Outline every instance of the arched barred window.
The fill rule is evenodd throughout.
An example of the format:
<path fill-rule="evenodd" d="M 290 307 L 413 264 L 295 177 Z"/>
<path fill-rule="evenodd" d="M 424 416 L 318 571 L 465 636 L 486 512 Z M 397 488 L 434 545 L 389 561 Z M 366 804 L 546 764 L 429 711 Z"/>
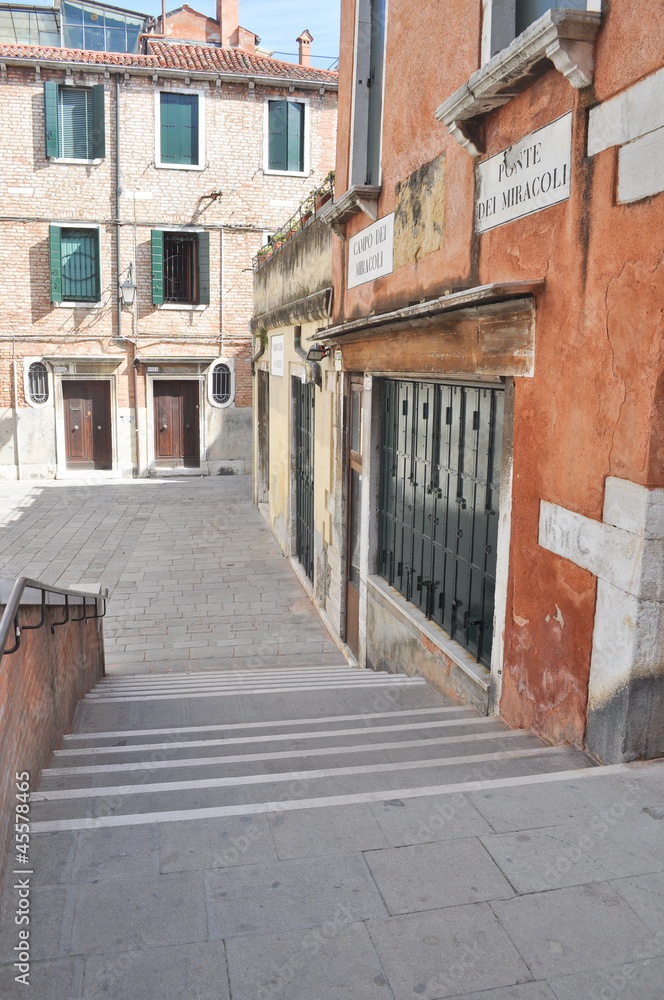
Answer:
<path fill-rule="evenodd" d="M 212 370 L 212 379 L 211 394 L 213 402 L 219 405 L 225 405 L 230 401 L 232 394 L 232 377 L 231 370 L 228 364 L 224 363 L 217 363 Z"/>
<path fill-rule="evenodd" d="M 42 404 L 47 402 L 49 398 L 48 375 L 48 371 L 46 365 L 42 362 L 34 362 L 29 366 L 28 373 L 28 397 L 31 402 L 37 404 Z"/>

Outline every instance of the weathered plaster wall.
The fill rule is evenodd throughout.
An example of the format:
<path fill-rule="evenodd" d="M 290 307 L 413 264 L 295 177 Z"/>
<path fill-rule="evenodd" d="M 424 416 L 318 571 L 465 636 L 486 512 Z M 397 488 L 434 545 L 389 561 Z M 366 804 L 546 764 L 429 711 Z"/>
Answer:
<path fill-rule="evenodd" d="M 524 279 L 545 279 L 545 289 L 537 295 L 534 378 L 515 378 L 512 517 L 501 711 L 512 725 L 536 727 L 554 741 L 584 741 L 597 586 L 593 573 L 537 545 L 540 498 L 595 520 L 601 520 L 606 476 L 614 476 L 651 488 L 664 484 L 664 339 L 661 332 L 664 295 L 664 194 L 623 205 L 617 203 L 617 149 L 611 147 L 589 158 L 586 147 L 588 110 L 664 64 L 664 8 L 656 4 L 645 21 L 639 0 L 614 0 L 607 6 L 595 53 L 595 86 L 578 92 L 553 69 L 486 119 L 486 156 L 496 153 L 568 111 L 573 111 L 573 162 L 570 200 L 476 237 L 473 233 L 474 162 L 434 119 L 435 108 L 465 82 L 479 64 L 481 4 L 413 5 L 405 0 L 391 0 L 389 16 L 383 138 L 383 186 L 377 209 L 379 218 L 395 209 L 398 189 L 422 165 L 445 153 L 445 216 L 442 248 L 396 268 L 393 274 L 347 291 L 344 244 L 334 242 L 335 321 L 387 311 L 456 287 Z M 345 189 L 350 108 L 347 89 L 340 109 L 338 195 Z M 358 213 L 347 226 L 349 236 L 365 227 L 367 217 Z M 345 0 L 342 23 L 350 24 L 354 0 Z"/>
<path fill-rule="evenodd" d="M 332 236 L 330 229 L 319 220 L 315 219 L 280 248 L 254 275 L 254 294 L 253 311 L 257 316 L 332 286 L 331 246 Z"/>

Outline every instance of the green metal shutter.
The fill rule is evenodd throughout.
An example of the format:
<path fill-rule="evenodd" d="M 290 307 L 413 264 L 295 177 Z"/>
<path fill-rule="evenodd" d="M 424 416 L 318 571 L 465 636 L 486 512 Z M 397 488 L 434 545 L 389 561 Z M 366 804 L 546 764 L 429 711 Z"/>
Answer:
<path fill-rule="evenodd" d="M 197 165 L 199 161 L 198 151 L 199 141 L 198 96 L 165 92 L 160 94 L 160 117 L 161 163 L 172 164 Z"/>
<path fill-rule="evenodd" d="M 287 144 L 288 164 L 287 168 L 289 171 L 304 172 L 304 125 L 305 105 L 301 103 L 288 101 L 287 106 Z"/>
<path fill-rule="evenodd" d="M 287 118 L 287 101 L 268 101 L 268 108 L 269 121 L 268 128 L 269 133 L 268 146 L 268 169 L 273 170 L 288 170 Z"/>
<path fill-rule="evenodd" d="M 51 82 L 44 82 L 43 88 L 44 94 L 45 147 L 45 153 L 47 157 L 58 157 L 58 84 Z"/>
<path fill-rule="evenodd" d="M 49 232 L 50 277 L 51 297 L 52 302 L 62 302 L 62 276 L 61 253 L 61 227 L 57 225 L 49 225 Z"/>
<path fill-rule="evenodd" d="M 92 154 L 93 158 L 98 158 L 103 159 L 105 156 L 105 118 L 104 95 L 104 84 L 92 86 L 93 143 Z"/>
<path fill-rule="evenodd" d="M 163 262 L 164 253 L 163 249 L 164 235 L 163 231 L 157 230 L 153 230 L 151 234 L 152 285 L 152 301 L 154 305 L 162 305 L 164 301 Z"/>
<path fill-rule="evenodd" d="M 79 229 L 62 227 L 60 231 L 60 246 L 62 285 L 62 297 L 63 301 L 95 302 L 100 300 L 99 233 L 96 229 Z"/>
<path fill-rule="evenodd" d="M 209 285 L 210 273 L 209 258 L 210 260 L 209 245 L 209 232 L 197 233 L 198 251 L 198 305 L 209 305 L 210 301 L 210 290 Z"/>

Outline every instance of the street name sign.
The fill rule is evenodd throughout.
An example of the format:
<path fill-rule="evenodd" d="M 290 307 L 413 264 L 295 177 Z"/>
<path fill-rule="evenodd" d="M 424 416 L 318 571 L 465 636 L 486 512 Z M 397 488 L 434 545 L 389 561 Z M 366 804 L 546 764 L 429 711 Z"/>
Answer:
<path fill-rule="evenodd" d="M 350 289 L 393 272 L 394 217 L 393 213 L 378 220 L 348 240 L 348 288 Z"/>

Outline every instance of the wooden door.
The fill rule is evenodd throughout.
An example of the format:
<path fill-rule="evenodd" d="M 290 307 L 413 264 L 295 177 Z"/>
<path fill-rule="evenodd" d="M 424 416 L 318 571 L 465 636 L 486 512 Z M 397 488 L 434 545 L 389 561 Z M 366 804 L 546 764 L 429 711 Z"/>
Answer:
<path fill-rule="evenodd" d="M 111 469 L 112 465 L 110 382 L 106 380 L 65 380 L 63 384 L 63 396 L 65 419 L 66 459 L 68 467 L 83 469 Z"/>
<path fill-rule="evenodd" d="M 350 433 L 350 448 L 348 472 L 347 588 L 346 609 L 346 643 L 357 657 L 359 652 L 360 555 L 361 529 L 362 444 L 363 382 L 353 380 L 351 384 L 349 429 Z"/>
<path fill-rule="evenodd" d="M 302 383 L 299 378 L 293 378 L 294 400 L 295 405 L 296 487 L 295 506 L 296 550 L 297 557 L 308 578 L 313 582 L 314 570 L 314 443 L 315 384 L 311 383 Z"/>
<path fill-rule="evenodd" d="M 155 431 L 155 464 L 161 467 L 200 467 L 199 408 L 199 382 L 187 380 L 160 380 L 155 382 L 153 387 Z"/>

